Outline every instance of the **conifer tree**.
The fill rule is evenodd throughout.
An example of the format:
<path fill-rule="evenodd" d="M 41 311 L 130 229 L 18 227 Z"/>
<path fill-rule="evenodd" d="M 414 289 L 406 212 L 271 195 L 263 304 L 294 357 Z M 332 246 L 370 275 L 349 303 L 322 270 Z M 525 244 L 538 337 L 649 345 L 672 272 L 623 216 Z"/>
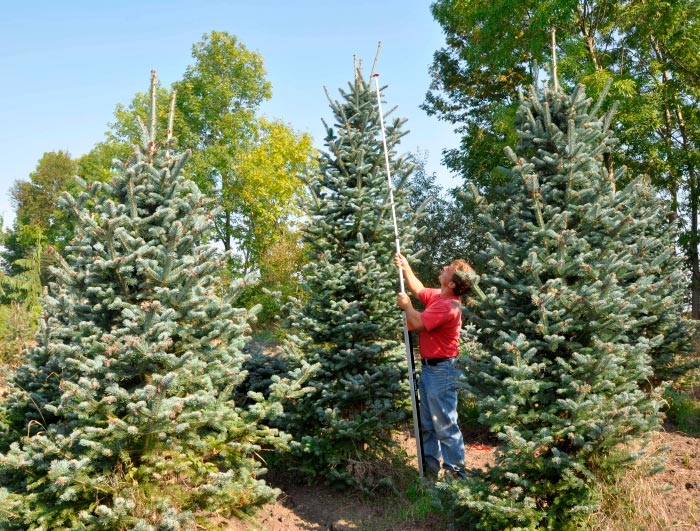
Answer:
<path fill-rule="evenodd" d="M 14 265 L 20 270 L 16 275 L 10 275 L 0 272 L 0 335 L 0 365 L 15 366 L 19 363 L 28 343 L 34 337 L 38 317 L 41 311 L 40 297 L 42 292 L 41 274 L 42 270 L 42 259 L 45 255 L 41 245 L 36 245 L 28 257 L 18 259 Z M 0 382 L 4 382 L 5 374 L 0 376 Z"/>
<path fill-rule="evenodd" d="M 0 529 L 45 530 L 185 530 L 213 526 L 212 511 L 224 515 L 243 511 L 272 499 L 276 493 L 257 477 L 264 471 L 255 456 L 262 447 L 282 446 L 288 438 L 258 421 L 274 409 L 272 402 L 260 402 L 251 394 L 246 405 L 232 400 L 236 386 L 246 376 L 241 368 L 250 312 L 232 307 L 220 294 L 216 275 L 225 262 L 217 249 L 203 242 L 213 223 L 208 199 L 181 172 L 188 155 L 174 152 L 172 137 L 163 147 L 155 143 L 155 118 L 148 129 L 143 127 L 142 143 L 109 183 L 92 183 L 77 199 L 65 193 L 62 204 L 75 215 L 76 231 L 67 256 L 55 270 L 56 280 L 43 300 L 44 313 L 37 346 L 31 350 L 13 380 L 10 395 L 0 412 L 0 482 L 5 488 L 0 495 L 5 510 L 0 515 Z"/>
<path fill-rule="evenodd" d="M 326 128 L 325 150 L 321 154 L 318 173 L 308 178 L 311 198 L 305 209 L 308 221 L 302 232 L 311 259 L 303 270 L 304 303 L 294 300 L 286 306 L 286 323 L 297 357 L 317 366 L 317 372 L 309 384 L 312 390 L 287 408 L 285 429 L 294 435 L 296 466 L 311 476 L 319 475 L 334 483 L 359 486 L 370 486 L 381 478 L 373 473 L 371 463 L 386 456 L 392 444 L 391 433 L 407 416 L 408 391 L 404 349 L 401 343 L 401 314 L 396 305 L 398 273 L 393 263 L 395 240 L 376 92 L 358 69 L 347 91 L 340 90 L 340 101 L 329 98 L 335 124 Z M 409 254 L 416 228 L 402 190 L 402 184 L 412 170 L 412 164 L 396 153 L 405 120 L 395 118 L 385 127 L 391 174 L 396 180 L 395 207 L 401 228 L 400 237 L 402 251 Z"/>
<path fill-rule="evenodd" d="M 569 94 L 555 84 L 522 96 L 516 120 L 519 142 L 516 150 L 506 149 L 513 168 L 503 170 L 507 178 L 502 202 L 488 204 L 474 190 L 474 198 L 480 203 L 482 224 L 489 238 L 487 267 L 479 283 L 486 297 L 473 299 L 471 312 L 483 349 L 471 355 L 466 373 L 470 387 L 480 399 L 481 419 L 500 440 L 495 467 L 454 487 L 465 521 L 479 529 L 564 529 L 575 526 L 575 517 L 593 509 L 592 486 L 598 469 L 631 461 L 635 457 L 618 445 L 641 439 L 660 425 L 658 393 L 647 392 L 652 374 L 652 353 L 664 345 L 672 351 L 674 322 L 681 320 L 683 284 L 680 265 L 674 249 L 675 229 L 666 216 L 668 209 L 641 176 L 619 190 L 617 184 L 625 168 L 610 174 L 603 158 L 617 145 L 610 129 L 614 108 L 602 114 L 603 97 L 594 105 L 580 84 Z"/>

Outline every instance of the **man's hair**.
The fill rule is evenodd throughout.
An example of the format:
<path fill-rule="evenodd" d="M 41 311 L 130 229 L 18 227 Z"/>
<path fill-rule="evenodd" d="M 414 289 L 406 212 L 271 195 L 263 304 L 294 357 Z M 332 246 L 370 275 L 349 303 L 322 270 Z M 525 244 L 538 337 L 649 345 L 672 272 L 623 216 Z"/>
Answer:
<path fill-rule="evenodd" d="M 455 285 L 453 291 L 456 296 L 463 296 L 470 292 L 472 288 L 472 282 L 471 278 L 475 273 L 472 267 L 464 260 L 459 259 L 452 262 L 450 266 L 456 268 L 452 277 L 452 281 Z"/>

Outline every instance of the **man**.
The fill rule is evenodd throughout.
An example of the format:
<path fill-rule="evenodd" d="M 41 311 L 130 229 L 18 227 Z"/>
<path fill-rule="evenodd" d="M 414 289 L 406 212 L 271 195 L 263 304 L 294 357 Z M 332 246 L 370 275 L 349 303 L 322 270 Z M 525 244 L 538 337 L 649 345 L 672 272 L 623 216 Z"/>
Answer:
<path fill-rule="evenodd" d="M 397 304 L 405 312 L 409 329 L 418 331 L 422 369 L 419 382 L 421 431 L 425 458 L 424 465 L 426 476 L 433 478 L 438 477 L 441 459 L 445 474 L 454 477 L 465 477 L 463 437 L 458 424 L 457 411 L 457 389 L 455 383 L 460 374 L 455 365 L 459 352 L 458 347 L 461 325 L 461 306 L 460 297 L 470 291 L 473 268 L 463 260 L 457 260 L 443 269 L 439 276 L 440 288 L 427 288 L 417 279 L 404 255 L 397 253 L 394 258 L 396 265 L 403 273 L 406 286 L 411 293 L 419 299 L 425 308 L 422 313 L 414 309 L 408 294 L 398 293 Z"/>

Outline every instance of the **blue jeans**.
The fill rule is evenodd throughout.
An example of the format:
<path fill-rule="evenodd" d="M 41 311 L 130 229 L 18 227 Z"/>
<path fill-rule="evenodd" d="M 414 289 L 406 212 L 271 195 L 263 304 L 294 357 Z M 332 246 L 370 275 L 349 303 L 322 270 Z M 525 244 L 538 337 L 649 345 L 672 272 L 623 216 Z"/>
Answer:
<path fill-rule="evenodd" d="M 460 375 L 460 371 L 455 367 L 456 358 L 433 365 L 423 365 L 421 370 L 419 384 L 420 402 L 420 413 L 422 440 L 425 459 L 424 465 L 427 474 L 435 475 L 440 469 L 440 459 L 444 469 L 455 472 L 463 478 L 465 474 L 464 469 L 465 454 L 463 437 L 458 424 L 457 409 L 457 393 L 456 382 Z"/>

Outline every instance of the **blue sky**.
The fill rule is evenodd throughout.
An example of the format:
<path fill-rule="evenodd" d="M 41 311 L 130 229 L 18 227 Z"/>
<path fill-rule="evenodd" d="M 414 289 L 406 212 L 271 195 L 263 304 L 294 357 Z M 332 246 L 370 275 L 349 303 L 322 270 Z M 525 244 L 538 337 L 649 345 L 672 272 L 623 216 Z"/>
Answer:
<path fill-rule="evenodd" d="M 444 44 L 443 32 L 430 14 L 430 1 L 408 0 L 229 0 L 172 1 L 90 0 L 34 0 L 30 2 L 5 2 L 0 20 L 0 215 L 7 227 L 14 216 L 8 193 L 15 180 L 27 180 L 44 151 L 66 150 L 76 157 L 88 152 L 95 143 L 103 139 L 117 103 L 128 103 L 136 92 L 148 90 L 150 70 L 155 68 L 163 85 L 168 86 L 183 75 L 186 66 L 192 63 L 191 46 L 212 30 L 225 31 L 237 36 L 246 47 L 262 55 L 274 96 L 262 109 L 266 116 L 286 121 L 296 130 L 312 133 L 317 147 L 322 147 L 322 118 L 332 118 L 324 90 L 325 85 L 332 96 L 352 78 L 353 56 L 363 59 L 367 73 L 371 67 L 379 40 L 383 44 L 377 68 L 382 84 L 387 84 L 385 113 L 396 104 L 396 115 L 408 118 L 409 133 L 402 142 L 404 151 L 427 150 L 429 171 L 438 173 L 438 182 L 447 188 L 458 183 L 440 164 L 441 150 L 458 144 L 452 126 L 427 115 L 419 108 L 431 83 L 428 70 L 434 52 Z"/>

